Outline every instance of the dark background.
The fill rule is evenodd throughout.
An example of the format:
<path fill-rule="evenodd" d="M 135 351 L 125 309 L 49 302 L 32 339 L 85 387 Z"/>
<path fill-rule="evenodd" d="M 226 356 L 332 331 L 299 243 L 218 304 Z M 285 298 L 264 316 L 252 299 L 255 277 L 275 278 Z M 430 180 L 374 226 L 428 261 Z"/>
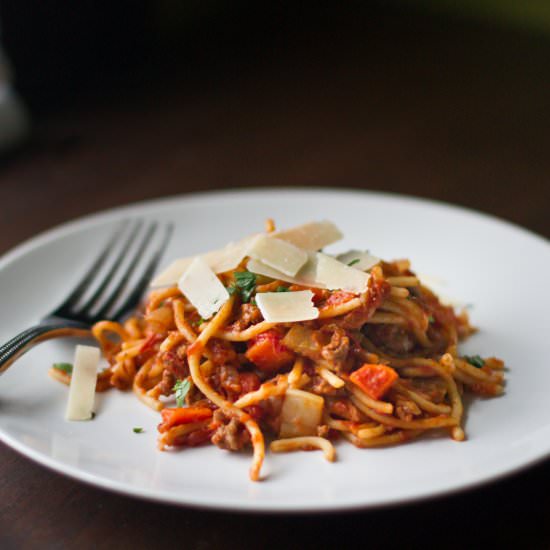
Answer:
<path fill-rule="evenodd" d="M 550 36 L 539 25 L 520 25 L 511 18 L 471 17 L 467 13 L 434 11 L 423 2 L 272 3 L 205 1 L 116 2 L 0 0 L 1 40 L 14 66 L 17 88 L 32 114 L 33 128 L 26 142 L 0 159 L 0 253 L 44 229 L 86 213 L 142 199 L 192 191 L 250 186 L 340 186 L 389 191 L 444 200 L 494 214 L 549 237 L 550 159 Z M 140 547 L 185 545 L 190 548 L 267 547 L 270 542 L 288 548 L 341 546 L 410 547 L 550 546 L 547 462 L 497 484 L 426 503 L 373 512 L 323 516 L 247 516 L 182 509 L 128 499 L 82 485 L 45 470 L 3 446 L 0 450 L 0 543 L 3 548 Z"/>
<path fill-rule="evenodd" d="M 549 95 L 550 34 L 506 24 L 413 9 L 411 2 L 349 2 L 340 7 L 308 4 L 200 1 L 37 2 L 29 0 L 0 0 L 4 45 L 14 65 L 17 86 L 35 118 L 33 132 L 23 149 L 0 164 L 0 204 L 10 204 L 10 221 L 21 218 L 29 208 L 54 199 L 59 208 L 39 211 L 9 242 L 0 238 L 0 249 L 73 216 L 130 201 L 193 190 L 267 185 L 346 186 L 393 191 L 441 199 L 487 211 L 548 235 L 550 122 Z"/>

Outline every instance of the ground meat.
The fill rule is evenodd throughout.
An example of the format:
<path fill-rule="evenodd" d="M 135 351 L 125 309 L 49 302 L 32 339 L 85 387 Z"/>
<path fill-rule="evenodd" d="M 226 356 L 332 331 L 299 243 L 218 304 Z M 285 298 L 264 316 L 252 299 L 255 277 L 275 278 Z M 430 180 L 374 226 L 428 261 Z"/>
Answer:
<path fill-rule="evenodd" d="M 283 398 L 279 396 L 275 396 L 269 398 L 262 402 L 261 406 L 263 410 L 263 419 L 264 423 L 268 425 L 274 433 L 279 433 L 280 429 L 281 419 L 281 411 L 283 402 Z"/>
<path fill-rule="evenodd" d="M 213 417 L 214 423 L 219 423 L 218 427 L 215 431 L 211 438 L 211 442 L 220 448 L 232 451 L 238 451 L 242 449 L 250 443 L 250 436 L 244 425 L 235 418 L 229 418 L 220 410 L 216 410 Z"/>
<path fill-rule="evenodd" d="M 172 394 L 176 379 L 176 378 L 172 372 L 167 369 L 166 368 L 163 372 L 161 381 L 159 387 L 161 394 L 167 396 Z"/>
<path fill-rule="evenodd" d="M 330 340 L 328 344 L 322 347 L 321 351 L 321 355 L 325 360 L 329 361 L 338 369 L 342 367 L 347 359 L 350 347 L 350 341 L 344 330 L 336 325 L 333 324 L 324 326 L 321 330 L 321 332 L 330 334 Z"/>
<path fill-rule="evenodd" d="M 240 395 L 242 388 L 239 374 L 236 368 L 232 366 L 228 365 L 222 365 L 218 370 L 220 385 L 226 392 L 229 396 L 236 395 Z"/>
<path fill-rule="evenodd" d="M 177 348 L 177 350 L 172 350 L 165 352 L 160 355 L 160 360 L 165 368 L 167 370 L 173 374 L 177 379 L 181 379 L 185 378 L 189 375 L 189 371 L 186 354 L 187 350 L 187 346 L 183 345 Z"/>
<path fill-rule="evenodd" d="M 211 353 L 211 360 L 216 364 L 220 364 L 235 363 L 237 360 L 237 355 L 230 342 L 214 338 L 208 342 L 208 348 Z"/>
<path fill-rule="evenodd" d="M 369 325 L 364 330 L 366 335 L 372 340 L 374 344 L 391 353 L 402 355 L 410 353 L 414 348 L 416 343 L 413 335 L 402 327 L 397 325 L 383 324 L 378 325 Z"/>
<path fill-rule="evenodd" d="M 232 329 L 238 331 L 242 331 L 257 323 L 261 322 L 263 318 L 260 311 L 258 307 L 254 305 L 249 303 L 245 303 L 240 306 L 240 311 L 239 315 L 237 319 L 232 325 Z"/>

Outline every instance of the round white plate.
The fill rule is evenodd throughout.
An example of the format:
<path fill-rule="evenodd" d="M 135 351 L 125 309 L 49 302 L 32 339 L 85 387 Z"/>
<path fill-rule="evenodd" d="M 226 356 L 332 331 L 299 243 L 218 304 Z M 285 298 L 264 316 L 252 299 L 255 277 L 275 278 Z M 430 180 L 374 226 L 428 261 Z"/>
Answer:
<path fill-rule="evenodd" d="M 468 407 L 465 428 L 468 440 L 458 444 L 445 436 L 384 449 L 360 450 L 345 442 L 337 444 L 338 462 L 327 463 L 320 452 L 267 455 L 262 472 L 264 480 L 256 484 L 248 480 L 250 454 L 232 454 L 211 446 L 174 452 L 160 452 L 155 448 L 158 414 L 145 408 L 132 394 L 113 390 L 99 396 L 95 421 L 67 423 L 64 419 L 68 388 L 48 378 L 47 371 L 53 362 L 71 361 L 75 342 L 67 340 L 41 344 L 22 358 L 0 380 L 0 439 L 10 446 L 39 463 L 93 485 L 144 498 L 205 507 L 257 511 L 299 511 L 334 510 L 394 504 L 437 495 L 478 485 L 519 469 L 547 456 L 550 451 L 549 351 L 548 278 L 550 271 L 550 247 L 547 241 L 527 231 L 485 215 L 439 203 L 377 193 L 345 191 L 280 189 L 192 195 L 131 205 L 63 225 L 16 248 L 0 260 L 1 342 L 38 320 L 67 294 L 105 241 L 117 220 L 129 217 L 175 221 L 176 231 L 163 261 L 214 249 L 262 228 L 265 218 L 273 217 L 282 228 L 317 219 L 332 219 L 343 231 L 346 239 L 328 249 L 366 248 L 386 259 L 410 257 L 417 272 L 430 276 L 441 294 L 472 305 L 471 318 L 480 329 L 462 348 L 465 353 L 501 356 L 509 367 L 505 396 L 494 399 L 474 399 Z M 132 427 L 143 427 L 144 434 L 134 434 Z"/>

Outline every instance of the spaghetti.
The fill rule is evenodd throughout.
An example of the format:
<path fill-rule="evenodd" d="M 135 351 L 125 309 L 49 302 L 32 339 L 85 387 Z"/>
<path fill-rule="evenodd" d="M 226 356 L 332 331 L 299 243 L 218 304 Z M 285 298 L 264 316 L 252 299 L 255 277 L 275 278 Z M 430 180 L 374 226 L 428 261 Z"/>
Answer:
<path fill-rule="evenodd" d="M 122 324 L 103 320 L 91 329 L 110 366 L 98 375 L 97 392 L 113 387 L 123 390 L 132 389 L 143 403 L 160 412 L 159 449 L 191 447 L 210 442 L 223 449 L 238 451 L 251 447 L 254 455 L 249 478 L 258 481 L 265 452 L 265 433 L 276 439 L 269 446 L 273 452 L 321 449 L 328 460 L 335 460 L 334 440 L 345 439 L 360 449 L 400 444 L 429 432 L 447 433 L 457 441 L 464 440 L 462 397 L 466 392 L 491 397 L 503 393 L 503 363 L 500 359 L 460 356 L 456 346 L 474 331 L 465 312 L 457 313 L 420 282 L 406 260 L 376 263 L 371 269 L 366 291 L 359 293 L 291 283 L 252 273 L 247 295 L 235 291 L 209 320 L 202 319 L 196 308 L 177 286 L 151 291 L 142 309 Z M 272 322 L 265 320 L 254 299 L 261 292 L 293 292 L 311 290 L 318 317 L 312 320 L 292 322 Z M 236 268 L 216 275 L 226 288 L 235 290 L 247 269 L 247 256 Z M 51 372 L 61 382 L 69 383 L 69 373 Z M 273 233 L 275 224 L 269 219 L 265 233 Z"/>

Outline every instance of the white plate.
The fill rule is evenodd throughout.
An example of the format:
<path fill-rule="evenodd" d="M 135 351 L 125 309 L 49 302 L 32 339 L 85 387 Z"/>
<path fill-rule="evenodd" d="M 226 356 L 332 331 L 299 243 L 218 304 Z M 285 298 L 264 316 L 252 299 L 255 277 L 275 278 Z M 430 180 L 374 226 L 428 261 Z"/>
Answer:
<path fill-rule="evenodd" d="M 168 502 L 247 511 L 309 511 L 381 506 L 434 496 L 480 484 L 519 469 L 547 456 L 550 450 L 549 352 L 548 277 L 550 270 L 550 248 L 547 241 L 524 230 L 485 215 L 439 203 L 377 193 L 318 190 L 287 190 L 283 189 L 184 196 L 130 206 L 85 218 L 48 232 L 18 247 L 0 261 L 0 292 L 2 307 L 0 342 L 34 322 L 65 296 L 103 243 L 116 220 L 130 216 L 176 221 L 176 231 L 164 261 L 214 248 L 262 228 L 264 219 L 272 216 L 282 228 L 314 219 L 331 219 L 342 228 L 346 239 L 331 249 L 366 248 L 385 259 L 409 257 L 417 271 L 437 278 L 441 293 L 472 304 L 471 319 L 482 329 L 463 346 L 464 352 L 503 357 L 509 367 L 506 395 L 496 399 L 474 400 L 468 408 L 466 426 L 467 440 L 461 444 L 444 437 L 385 449 L 359 450 L 344 442 L 337 444 L 338 462 L 327 463 L 319 452 L 267 455 L 260 484 L 248 481 L 249 454 L 231 454 L 211 446 L 175 452 L 158 452 L 155 445 L 158 415 L 140 404 L 133 395 L 114 390 L 100 396 L 96 420 L 82 423 L 64 421 L 67 389 L 46 376 L 52 362 L 71 360 L 75 341 L 58 341 L 40 345 L 17 362 L 0 380 L 0 437 L 5 443 L 39 463 L 85 482 L 131 495 Z M 144 427 L 144 434 L 133 434 L 132 427 Z"/>

